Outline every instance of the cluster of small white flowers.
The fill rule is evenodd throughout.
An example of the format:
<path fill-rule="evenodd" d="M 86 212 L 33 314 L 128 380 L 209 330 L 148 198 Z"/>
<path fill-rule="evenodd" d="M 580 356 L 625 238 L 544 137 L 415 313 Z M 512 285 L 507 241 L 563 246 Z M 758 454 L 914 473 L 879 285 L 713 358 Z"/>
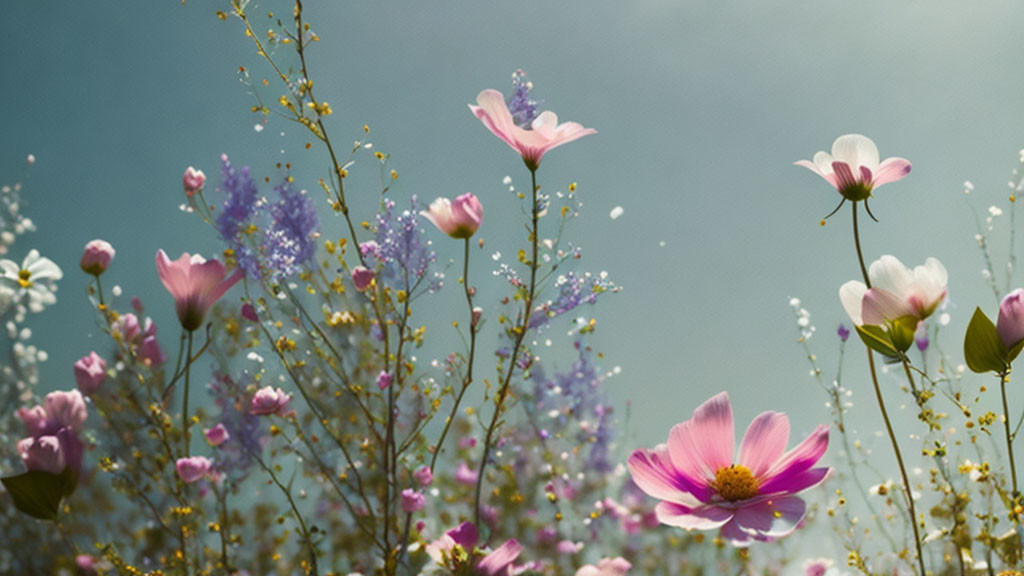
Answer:
<path fill-rule="evenodd" d="M 19 235 L 36 230 L 35 224 L 21 213 L 22 201 L 21 196 L 22 184 L 18 182 L 12 185 L 6 185 L 0 186 L 0 256 L 8 253 Z M 35 159 L 33 155 L 29 155 L 27 162 L 29 166 L 34 163 Z"/>
<path fill-rule="evenodd" d="M 809 311 L 801 306 L 801 302 L 799 298 L 792 297 L 789 302 L 790 307 L 792 308 L 796 317 L 797 325 L 800 329 L 803 340 L 811 339 L 816 330 L 816 326 L 812 325 L 810 319 L 811 315 Z"/>

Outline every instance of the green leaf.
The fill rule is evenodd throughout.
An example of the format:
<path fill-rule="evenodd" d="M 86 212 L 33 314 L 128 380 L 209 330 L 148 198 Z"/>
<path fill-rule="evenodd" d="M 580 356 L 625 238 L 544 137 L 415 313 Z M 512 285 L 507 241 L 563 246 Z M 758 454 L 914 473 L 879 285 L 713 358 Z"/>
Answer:
<path fill-rule="evenodd" d="M 894 345 L 889 335 L 885 330 L 878 326 L 872 325 L 855 326 L 861 339 L 867 347 L 889 358 L 898 358 L 900 354 L 898 350 Z"/>
<path fill-rule="evenodd" d="M 964 346 L 965 359 L 969 368 L 976 373 L 994 372 L 1001 373 L 1008 369 L 1009 363 L 1009 352 L 999 337 L 996 327 L 980 308 L 977 308 L 970 322 L 965 335 Z"/>
<path fill-rule="evenodd" d="M 917 325 L 919 321 L 915 316 L 908 315 L 899 318 L 890 323 L 889 335 L 894 346 L 901 352 L 905 352 L 914 344 Z"/>
<path fill-rule="evenodd" d="M 16 508 L 24 513 L 37 519 L 55 521 L 58 513 L 60 504 L 65 491 L 69 476 L 65 474 L 58 475 L 38 470 L 29 472 L 16 476 L 0 478 L 4 486 L 10 494 Z"/>
<path fill-rule="evenodd" d="M 1016 358 L 1024 349 L 1024 340 L 1021 341 L 1008 350 L 1007 363 L 1012 363 Z"/>

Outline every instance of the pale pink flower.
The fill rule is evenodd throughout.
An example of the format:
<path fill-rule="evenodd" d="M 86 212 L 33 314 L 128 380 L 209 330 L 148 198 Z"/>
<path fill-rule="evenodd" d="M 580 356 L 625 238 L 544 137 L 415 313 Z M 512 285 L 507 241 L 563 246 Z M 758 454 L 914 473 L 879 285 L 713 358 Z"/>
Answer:
<path fill-rule="evenodd" d="M 803 563 L 803 567 L 805 576 L 825 576 L 833 566 L 832 560 L 825 558 L 809 559 Z"/>
<path fill-rule="evenodd" d="M 57 391 L 49 393 L 45 398 L 44 403 L 47 420 L 58 428 L 68 427 L 76 431 L 81 429 L 87 418 L 87 408 L 82 394 L 77 390 Z"/>
<path fill-rule="evenodd" d="M 580 568 L 575 574 L 575 576 L 625 576 L 632 567 L 631 563 L 620 556 L 615 558 L 603 558 L 596 566 L 592 565 L 586 565 Z"/>
<path fill-rule="evenodd" d="M 59 427 L 49 421 L 45 408 L 39 404 L 31 408 L 20 408 L 16 413 L 22 421 L 27 435 L 33 437 L 55 432 Z"/>
<path fill-rule="evenodd" d="M 419 213 L 429 220 L 442 232 L 454 238 L 461 239 L 467 239 L 473 236 L 481 224 L 483 216 L 483 208 L 477 197 L 469 193 L 457 197 L 453 202 L 443 197 L 437 199 L 429 205 L 429 210 Z"/>
<path fill-rule="evenodd" d="M 213 463 L 210 459 L 200 456 L 193 456 L 191 457 L 181 458 L 176 461 L 176 470 L 178 475 L 184 483 L 190 484 L 195 482 L 206 476 L 211 472 Z"/>
<path fill-rule="evenodd" d="M 288 404 L 292 397 L 280 388 L 275 389 L 270 386 L 266 386 L 255 393 L 251 402 L 251 413 L 257 415 L 266 415 L 275 414 L 284 417 L 287 413 Z"/>
<path fill-rule="evenodd" d="M 203 431 L 207 442 L 212 446 L 216 447 L 222 444 L 230 438 L 230 434 L 223 424 L 219 423 L 214 426 Z"/>
<path fill-rule="evenodd" d="M 132 313 L 128 313 L 119 317 L 112 325 L 112 331 L 120 336 L 121 340 L 126 344 L 131 344 L 140 333 L 140 327 L 138 317 Z"/>
<path fill-rule="evenodd" d="M 188 197 L 192 197 L 194 194 L 202 189 L 206 180 L 206 176 L 201 170 L 197 170 L 190 165 L 186 170 L 183 177 L 184 190 Z"/>
<path fill-rule="evenodd" d="M 1005 296 L 1001 302 L 997 322 L 997 331 L 1002 342 L 1008 348 L 1012 348 L 1024 339 L 1024 289 L 1018 288 Z"/>
<path fill-rule="evenodd" d="M 529 131 L 516 125 L 501 92 L 491 89 L 480 91 L 477 97 L 477 105 L 469 105 L 472 112 L 495 135 L 519 153 L 530 170 L 534 171 L 538 168 L 543 156 L 552 149 L 590 134 L 595 134 L 596 130 L 585 128 L 576 122 L 567 122 L 559 124 L 556 114 L 546 110 L 533 120 Z"/>
<path fill-rule="evenodd" d="M 802 160 L 795 163 L 811 170 L 818 174 L 841 193 L 844 198 L 853 201 L 865 200 L 870 197 L 873 189 L 884 184 L 900 180 L 911 171 L 911 164 L 905 158 L 892 157 L 880 162 L 877 146 L 871 139 L 859 134 L 848 134 L 839 137 L 833 142 L 831 154 L 820 150 L 815 154 L 812 161 Z"/>
<path fill-rule="evenodd" d="M 57 436 L 48 435 L 34 438 L 25 438 L 18 442 L 18 451 L 23 462 L 29 471 L 42 471 L 54 474 L 60 474 L 66 467 L 65 455 L 60 442 Z"/>
<path fill-rule="evenodd" d="M 95 239 L 86 244 L 80 262 L 80 266 L 83 271 L 94 276 L 99 276 L 106 270 L 116 253 L 111 244 L 103 240 Z"/>
<path fill-rule="evenodd" d="M 806 503 L 795 495 L 822 482 L 832 471 L 826 467 L 813 467 L 825 452 L 828 442 L 828 426 L 819 426 L 803 442 L 786 452 L 790 429 L 787 415 L 765 411 L 750 424 L 740 445 L 738 457 L 734 460 L 734 427 L 732 410 L 727 393 L 723 392 L 711 398 L 695 410 L 692 418 L 673 427 L 667 442 L 651 450 L 635 450 L 629 459 L 628 464 L 633 480 L 642 491 L 662 501 L 656 507 L 657 518 L 664 524 L 691 530 L 721 529 L 721 536 L 736 546 L 748 546 L 752 541 L 780 538 L 790 534 L 801 524 L 806 511 Z"/>
<path fill-rule="evenodd" d="M 425 498 L 423 494 L 413 489 L 406 489 L 401 492 L 401 505 L 403 510 L 408 513 L 416 512 L 423 508 L 425 504 Z"/>
<path fill-rule="evenodd" d="M 459 461 L 454 476 L 455 480 L 457 483 L 469 486 L 474 486 L 478 479 L 478 472 L 468 466 L 465 461 Z"/>
<path fill-rule="evenodd" d="M 431 469 L 428 465 L 424 465 L 413 472 L 413 477 L 420 485 L 425 486 L 431 485 L 433 481 L 433 474 Z"/>
<path fill-rule="evenodd" d="M 171 261 L 163 250 L 159 250 L 156 256 L 156 263 L 159 275 L 164 286 L 175 300 L 177 315 L 182 326 L 189 331 L 193 331 L 201 326 L 206 312 L 229 289 L 242 278 L 243 272 L 239 268 L 229 277 L 223 264 L 216 260 L 206 260 L 199 255 L 190 255 L 184 252 L 178 260 Z"/>
<path fill-rule="evenodd" d="M 90 395 L 95 393 L 99 388 L 106 376 L 106 361 L 93 350 L 89 355 L 83 357 L 76 361 L 73 367 L 74 374 L 79 391 L 85 395 Z"/>
<path fill-rule="evenodd" d="M 909 269 L 893 256 L 885 255 L 870 265 L 868 273 L 872 288 L 859 281 L 851 281 L 842 285 L 839 292 L 841 303 L 855 325 L 883 325 L 903 317 L 910 316 L 922 321 L 931 315 L 947 295 L 948 272 L 936 258 L 928 258 L 924 265 Z"/>
<path fill-rule="evenodd" d="M 518 557 L 522 551 L 522 547 L 516 539 L 510 539 L 479 561 L 475 567 L 474 571 L 478 574 L 485 576 L 509 576 L 518 573 L 513 563 Z"/>

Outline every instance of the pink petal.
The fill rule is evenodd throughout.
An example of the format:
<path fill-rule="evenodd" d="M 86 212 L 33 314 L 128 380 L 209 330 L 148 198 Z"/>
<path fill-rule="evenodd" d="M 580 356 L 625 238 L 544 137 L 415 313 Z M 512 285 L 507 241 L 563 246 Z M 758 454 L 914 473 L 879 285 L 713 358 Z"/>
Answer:
<path fill-rule="evenodd" d="M 477 97 L 477 106 L 469 106 L 474 115 L 496 136 L 518 151 L 519 147 L 515 136 L 518 131 L 523 131 L 516 126 L 504 100 L 504 96 L 498 90 L 488 89 L 480 92 Z"/>
<path fill-rule="evenodd" d="M 832 165 L 836 178 L 836 187 L 841 190 L 857 184 L 856 178 L 854 176 L 850 166 L 844 162 L 835 161 Z"/>
<path fill-rule="evenodd" d="M 876 171 L 872 184 L 876 187 L 888 183 L 898 181 L 907 175 L 911 170 L 911 165 L 908 160 L 898 157 L 892 157 L 886 159 L 881 163 Z"/>
<path fill-rule="evenodd" d="M 733 518 L 733 511 L 728 509 L 710 505 L 693 508 L 670 502 L 661 502 L 655 507 L 656 516 L 661 523 L 690 530 L 708 530 L 719 528 Z"/>
<path fill-rule="evenodd" d="M 744 548 L 750 546 L 753 540 L 750 534 L 742 530 L 738 522 L 734 518 L 722 527 L 720 533 L 720 537 L 728 541 L 733 547 Z"/>
<path fill-rule="evenodd" d="M 177 262 L 172 262 L 161 248 L 156 255 L 156 264 L 159 276 L 162 283 L 175 300 L 179 300 L 188 296 L 188 279 L 183 269 L 179 266 Z"/>
<path fill-rule="evenodd" d="M 820 424 L 805 440 L 784 454 L 766 475 L 766 486 L 772 477 L 786 475 L 795 475 L 810 469 L 824 454 L 828 447 L 829 426 Z"/>
<path fill-rule="evenodd" d="M 731 465 L 734 446 L 734 431 L 733 416 L 727 392 L 722 392 L 707 401 L 695 410 L 692 419 L 676 426 L 671 430 L 668 442 L 669 455 L 678 470 L 697 477 L 713 477 L 716 471 Z M 694 463 L 703 474 L 695 475 Z"/>
<path fill-rule="evenodd" d="M 677 503 L 692 507 L 700 505 L 702 500 L 706 501 L 710 496 L 710 492 L 706 484 L 699 484 L 678 471 L 671 463 L 666 447 L 662 445 L 652 450 L 636 450 L 629 458 L 627 464 L 634 482 L 647 494 L 658 499 Z"/>
<path fill-rule="evenodd" d="M 740 529 L 757 539 L 761 540 L 767 538 L 779 538 L 789 535 L 796 529 L 806 513 L 806 504 L 802 499 L 795 497 L 782 497 L 769 500 L 763 500 L 752 505 L 743 507 L 736 511 L 734 518 Z"/>
<path fill-rule="evenodd" d="M 800 472 L 778 474 L 758 487 L 761 494 L 794 494 L 818 485 L 830 476 L 832 468 L 820 467 Z"/>
<path fill-rule="evenodd" d="M 862 300 L 862 319 L 864 324 L 873 325 L 883 325 L 890 321 L 895 320 L 903 316 L 915 314 L 909 303 L 903 301 L 893 294 L 883 289 L 872 288 L 866 291 Z"/>
<path fill-rule="evenodd" d="M 783 454 L 789 439 L 790 427 L 788 417 L 784 414 L 769 411 L 761 414 L 751 422 L 741 443 L 738 459 L 739 463 L 749 469 L 756 478 L 761 478 Z"/>
<path fill-rule="evenodd" d="M 806 160 L 802 160 L 794 163 L 795 165 L 805 167 L 814 172 L 823 178 L 833 187 L 837 187 L 835 174 L 832 172 L 825 172 L 818 167 L 814 162 Z"/>
<path fill-rule="evenodd" d="M 490 553 L 476 565 L 476 572 L 484 574 L 488 576 L 496 576 L 501 573 L 506 568 L 518 557 L 522 550 L 522 546 L 514 539 L 510 539 L 501 546 Z"/>
<path fill-rule="evenodd" d="M 864 183 L 868 183 L 872 182 L 872 174 L 871 169 L 866 166 L 860 166 L 859 170 L 861 175 L 860 181 Z"/>

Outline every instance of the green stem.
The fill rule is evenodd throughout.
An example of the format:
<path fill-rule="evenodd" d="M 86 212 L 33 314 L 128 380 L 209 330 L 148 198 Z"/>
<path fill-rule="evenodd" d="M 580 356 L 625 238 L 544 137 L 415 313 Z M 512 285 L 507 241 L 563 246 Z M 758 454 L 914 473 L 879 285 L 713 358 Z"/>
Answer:
<path fill-rule="evenodd" d="M 999 375 L 1004 417 L 1003 418 L 1004 428 L 1007 445 L 1007 451 L 1010 464 L 1013 492 L 1014 503 L 1016 504 L 1020 496 L 1018 488 L 1017 472 L 1016 471 L 1014 454 L 1012 446 L 1012 436 L 1010 430 L 1008 403 L 1006 391 L 1006 384 L 1008 380 L 1008 372 L 1004 372 Z"/>
<path fill-rule="evenodd" d="M 190 388 L 190 370 L 192 359 L 193 332 L 189 330 L 187 344 L 186 364 L 184 370 L 184 377 L 185 381 L 184 386 L 182 420 L 183 434 L 182 457 L 187 458 L 189 454 L 190 444 L 190 431 L 189 433 L 190 421 L 188 408 Z"/>
<path fill-rule="evenodd" d="M 103 291 L 99 274 L 95 275 L 97 293 L 99 302 L 101 309 L 105 309 L 104 297 L 103 296 Z"/>

